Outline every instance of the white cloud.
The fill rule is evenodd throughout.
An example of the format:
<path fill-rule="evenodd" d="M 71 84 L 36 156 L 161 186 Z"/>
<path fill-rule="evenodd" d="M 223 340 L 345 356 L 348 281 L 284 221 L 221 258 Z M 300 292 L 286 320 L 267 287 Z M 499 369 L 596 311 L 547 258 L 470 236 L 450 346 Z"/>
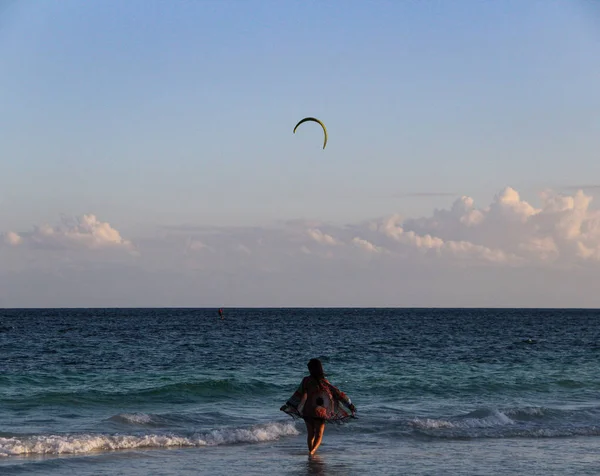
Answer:
<path fill-rule="evenodd" d="M 7 233 L 3 235 L 4 242 L 8 245 L 15 246 L 16 246 L 20 245 L 23 241 L 23 239 L 17 233 L 13 232 L 7 232 Z"/>
<path fill-rule="evenodd" d="M 592 199 L 581 191 L 566 195 L 547 190 L 537 198 L 535 205 L 521 197 L 517 191 L 509 187 L 499 192 L 489 203 L 479 207 L 471 197 L 463 196 L 423 217 L 403 217 L 398 214 L 344 226 L 306 221 L 280 222 L 270 227 L 199 227 L 159 228 L 156 235 L 135 238 L 135 247 L 111 225 L 89 214 L 56 226 L 41 225 L 28 232 L 10 231 L 0 235 L 0 301 L 5 306 L 18 302 L 28 306 L 28 296 L 40 295 L 47 304 L 150 305 L 207 305 L 228 303 L 232 305 L 499 305 L 600 305 L 600 300 L 593 287 L 600 263 L 600 212 L 592 208 Z M 71 300 L 73 288 L 81 291 L 81 301 Z M 141 253 L 134 259 L 128 257 L 133 248 Z M 99 250 L 128 250 L 124 253 L 99 252 Z"/>
<path fill-rule="evenodd" d="M 588 262 L 600 262 L 600 212 L 591 208 L 592 199 L 581 191 L 568 195 L 547 191 L 539 196 L 540 206 L 533 206 L 510 186 L 496 194 L 489 206 L 477 207 L 472 197 L 460 196 L 447 209 L 437 209 L 428 217 L 404 218 L 397 214 L 353 225 L 343 226 L 299 220 L 281 223 L 270 228 L 252 227 L 225 228 L 191 227 L 168 230 L 162 239 L 171 244 L 160 252 L 164 265 L 176 267 L 178 260 L 169 258 L 178 248 L 182 256 L 189 252 L 201 252 L 202 266 L 214 269 L 225 266 L 231 271 L 242 265 L 260 267 L 268 263 L 269 269 L 284 269 L 290 259 L 306 257 L 349 261 L 365 252 L 389 255 L 390 259 L 422 259 L 452 263 L 503 266 L 558 265 L 562 268 Z M 60 226 L 41 225 L 30 232 L 7 232 L 2 237 L 2 242 L 10 247 L 48 249 L 82 249 L 94 250 L 103 248 L 134 249 L 131 241 L 124 239 L 116 229 L 92 215 L 85 215 L 72 221 L 64 220 Z M 156 246 L 141 237 L 137 241 L 140 252 L 147 248 L 150 259 L 159 253 Z M 236 261 L 241 254 L 245 256 L 243 261 Z"/>
<path fill-rule="evenodd" d="M 357 237 L 356 237 L 352 239 L 352 243 L 356 246 L 364 250 L 365 251 L 372 253 L 380 253 L 385 251 L 383 248 L 376 246 L 368 241 Z"/>
<path fill-rule="evenodd" d="M 392 227 L 388 224 L 384 226 L 385 232 L 397 239 L 410 239 L 407 232 L 412 231 L 417 235 L 413 239 L 417 247 L 423 245 L 417 237 L 431 237 L 429 245 L 443 250 L 448 243 L 459 241 L 467 244 L 460 247 L 464 258 L 475 253 L 491 261 L 511 263 L 546 263 L 558 261 L 562 264 L 574 264 L 581 260 L 598 260 L 600 256 L 600 216 L 598 211 L 590 209 L 591 198 L 580 191 L 571 196 L 562 195 L 551 191 L 540 194 L 541 207 L 537 208 L 522 199 L 517 191 L 509 187 L 496 195 L 488 207 L 477 209 L 471 197 L 460 197 L 449 210 L 435 210 L 431 217 L 409 219 Z M 456 250 L 457 246 L 452 244 L 451 249 Z"/>
<path fill-rule="evenodd" d="M 311 229 L 306 230 L 307 235 L 312 239 L 318 243 L 334 246 L 341 244 L 342 243 L 330 235 L 324 233 L 318 229 L 314 228 L 309 228 Z"/>
<path fill-rule="evenodd" d="M 417 218 L 404 218 L 396 214 L 356 225 L 342 226 L 301 220 L 280 223 L 272 228 L 249 227 L 204 229 L 198 237 L 199 230 L 189 229 L 186 248 L 193 251 L 210 250 L 215 256 L 203 258 L 203 266 L 211 266 L 215 269 L 227 262 L 228 269 L 236 269 L 236 254 L 246 254 L 245 265 L 259 267 L 268 262 L 269 268 L 281 269 L 279 265 L 292 257 L 308 256 L 342 260 L 351 260 L 362 252 L 390 254 L 390 259 L 422 259 L 452 263 L 501 266 L 558 265 L 562 267 L 600 261 L 600 212 L 591 208 L 591 198 L 580 191 L 568 196 L 549 191 L 539 195 L 540 206 L 533 206 L 510 186 L 496 194 L 488 206 L 478 207 L 470 196 L 460 196 L 447 209 L 437 209 L 429 216 Z M 75 227 L 64 230 L 40 226 L 32 236 L 19 235 L 26 241 L 52 242 L 58 240 L 80 243 L 90 248 L 113 245 L 125 246 L 127 242 L 107 223 L 102 223 L 92 216 L 84 216 Z M 19 240 L 11 235 L 11 244 Z M 176 235 L 182 238 L 182 230 Z"/>
<path fill-rule="evenodd" d="M 512 221 L 526 222 L 530 217 L 540 212 L 525 201 L 522 201 L 518 192 L 510 187 L 506 187 L 501 193 L 496 195 L 493 202 L 488 210 L 487 214 L 493 216 L 497 214 L 507 220 Z"/>
<path fill-rule="evenodd" d="M 22 244 L 36 248 L 63 248 L 95 250 L 99 249 L 114 248 L 133 250 L 134 248 L 131 242 L 122 238 L 119 232 L 107 222 L 101 222 L 94 214 L 89 214 L 70 220 L 63 218 L 63 223 L 55 227 L 46 224 L 34 227 L 34 231 L 21 233 L 9 232 L 5 234 L 5 242 L 12 245 Z"/>

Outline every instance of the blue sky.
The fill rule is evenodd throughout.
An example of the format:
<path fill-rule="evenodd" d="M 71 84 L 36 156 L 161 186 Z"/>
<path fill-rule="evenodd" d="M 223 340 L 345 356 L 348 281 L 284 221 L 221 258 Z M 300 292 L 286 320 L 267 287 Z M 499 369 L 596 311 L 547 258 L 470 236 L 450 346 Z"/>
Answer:
<path fill-rule="evenodd" d="M 75 1 L 47 2 L 23 0 L 3 3 L 0 19 L 0 232 L 25 233 L 35 226 L 92 213 L 130 239 L 155 236 L 163 226 L 265 226 L 282 220 L 313 219 L 344 225 L 398 213 L 405 217 L 430 216 L 435 208 L 449 208 L 457 197 L 467 195 L 485 207 L 506 187 L 514 187 L 525 199 L 537 206 L 541 190 L 598 185 L 600 134 L 600 5 L 591 1 L 371 1 L 320 2 L 264 1 Z M 294 136 L 291 129 L 304 116 L 317 116 L 326 123 L 330 137 L 326 150 L 321 149 L 322 133 L 316 124 L 306 124 Z"/>

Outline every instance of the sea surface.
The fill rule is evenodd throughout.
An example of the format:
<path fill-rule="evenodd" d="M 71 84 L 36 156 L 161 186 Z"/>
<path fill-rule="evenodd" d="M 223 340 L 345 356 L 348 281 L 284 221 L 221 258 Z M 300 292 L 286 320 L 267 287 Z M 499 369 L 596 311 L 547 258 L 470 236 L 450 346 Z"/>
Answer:
<path fill-rule="evenodd" d="M 56 475 L 189 475 L 193 474 L 350 475 L 406 474 L 415 475 L 503 475 L 600 474 L 600 310 L 506 309 L 225 309 L 223 321 L 214 309 L 0 309 L 0 474 Z M 321 358 L 329 380 L 350 396 L 358 409 L 358 418 L 342 425 L 327 425 L 322 445 L 312 459 L 307 454 L 305 426 L 278 410 L 307 373 L 306 364 L 311 357 Z"/>

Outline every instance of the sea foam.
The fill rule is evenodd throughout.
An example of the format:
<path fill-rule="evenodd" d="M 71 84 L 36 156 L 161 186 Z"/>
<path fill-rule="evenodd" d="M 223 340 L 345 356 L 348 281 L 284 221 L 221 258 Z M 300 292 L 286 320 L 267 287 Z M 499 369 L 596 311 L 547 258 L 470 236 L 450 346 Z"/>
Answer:
<path fill-rule="evenodd" d="M 97 452 L 145 448 L 195 447 L 271 441 L 287 436 L 294 436 L 300 434 L 293 423 L 285 423 L 273 422 L 267 424 L 257 425 L 246 428 L 227 428 L 214 430 L 189 436 L 179 436 L 174 434 L 120 435 L 98 434 L 38 435 L 23 437 L 0 438 L 0 456 L 51 454 L 83 454 Z"/>

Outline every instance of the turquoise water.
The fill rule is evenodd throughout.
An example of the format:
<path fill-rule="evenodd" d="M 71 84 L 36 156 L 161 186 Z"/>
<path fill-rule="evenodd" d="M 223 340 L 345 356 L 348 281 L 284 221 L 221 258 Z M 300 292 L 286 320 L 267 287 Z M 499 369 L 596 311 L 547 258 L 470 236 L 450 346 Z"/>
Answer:
<path fill-rule="evenodd" d="M 299 309 L 225 309 L 225 320 L 220 320 L 215 309 L 184 309 L 58 310 L 0 310 L 0 474 L 17 474 L 179 474 L 366 474 L 598 474 L 600 438 L 599 312 L 587 310 Z M 320 357 L 331 382 L 349 395 L 358 408 L 358 419 L 343 425 L 329 425 L 316 458 L 307 458 L 304 426 L 278 410 L 307 372 L 306 364 L 311 357 Z"/>

